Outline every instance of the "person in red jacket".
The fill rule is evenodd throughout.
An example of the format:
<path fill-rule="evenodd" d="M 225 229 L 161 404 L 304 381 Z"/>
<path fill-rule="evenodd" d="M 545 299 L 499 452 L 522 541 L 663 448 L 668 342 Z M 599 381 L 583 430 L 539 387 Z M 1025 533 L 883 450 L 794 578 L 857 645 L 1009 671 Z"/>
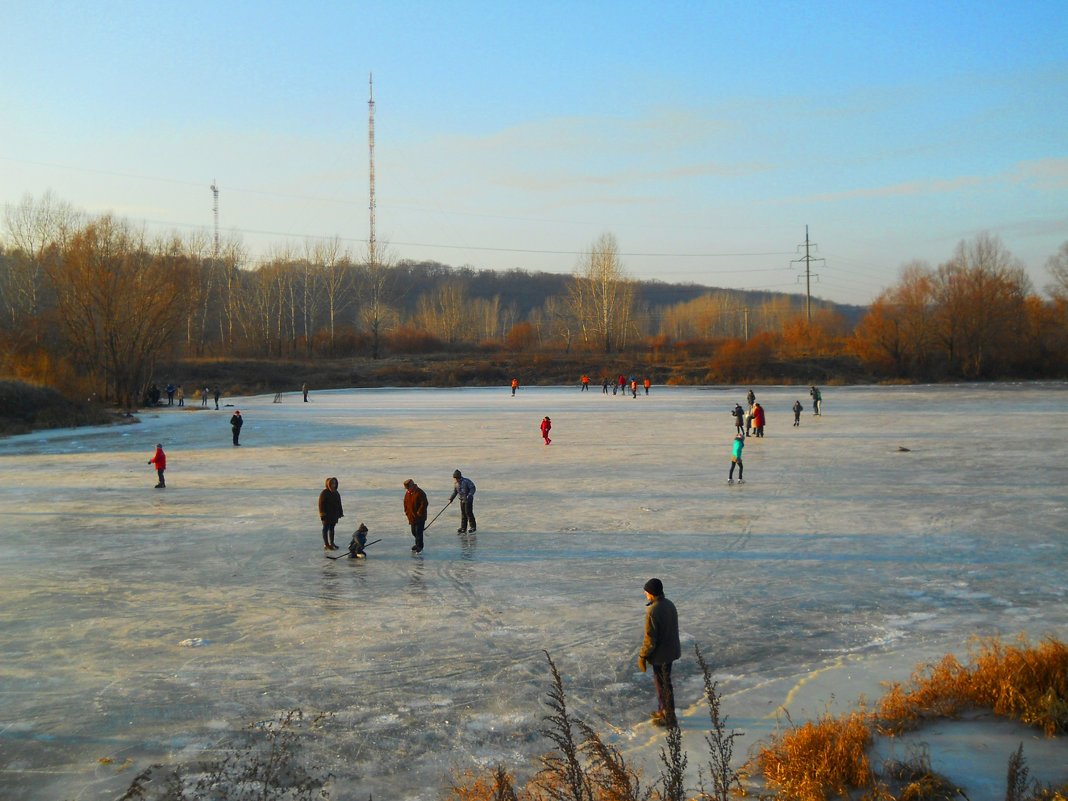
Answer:
<path fill-rule="evenodd" d="M 552 442 L 549 435 L 552 425 L 549 417 L 545 416 L 542 421 L 540 427 L 543 438 L 546 446 Z"/>
<path fill-rule="evenodd" d="M 166 488 L 164 474 L 166 467 L 166 456 L 164 452 L 162 444 L 157 443 L 154 455 L 147 463 L 156 467 L 158 478 L 158 482 L 154 488 Z"/>
<path fill-rule="evenodd" d="M 755 429 L 755 436 L 760 438 L 764 437 L 765 414 L 764 408 L 759 403 L 755 403 L 753 410 L 753 426 Z"/>
<path fill-rule="evenodd" d="M 404 499 L 404 510 L 410 526 L 415 542 L 411 550 L 415 553 L 420 553 L 424 548 L 423 534 L 426 523 L 428 508 L 428 499 L 425 493 L 410 477 L 403 482 L 406 491 Z"/>

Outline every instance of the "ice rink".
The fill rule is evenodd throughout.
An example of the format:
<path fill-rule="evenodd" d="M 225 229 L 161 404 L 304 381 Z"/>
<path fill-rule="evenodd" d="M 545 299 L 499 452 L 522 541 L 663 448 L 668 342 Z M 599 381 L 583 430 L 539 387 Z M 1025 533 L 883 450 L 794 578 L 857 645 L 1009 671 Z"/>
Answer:
<path fill-rule="evenodd" d="M 795 722 L 881 694 L 880 681 L 906 679 L 917 665 L 951 652 L 965 658 L 974 635 L 1068 639 L 1068 385 L 1062 384 L 823 388 L 824 415 L 813 416 L 806 387 L 753 387 L 768 416 L 765 439 L 747 439 L 743 486 L 726 486 L 733 426 L 729 411 L 748 388 L 662 388 L 636 398 L 556 388 L 421 390 L 349 390 L 287 395 L 224 399 L 224 409 L 145 409 L 133 425 L 37 433 L 0 439 L 0 797 L 30 801 L 116 799 L 137 772 L 155 762 L 192 762 L 248 724 L 293 708 L 333 713 L 324 750 L 308 756 L 334 773 L 333 799 L 437 799 L 453 770 L 504 764 L 527 769 L 549 743 L 539 736 L 550 677 L 543 650 L 558 664 L 574 712 L 653 774 L 662 732 L 647 722 L 655 703 L 650 675 L 636 671 L 648 577 L 659 576 L 679 610 L 684 654 L 674 671 L 691 769 L 704 764 L 708 719 L 692 645 L 699 644 L 719 681 L 729 725 L 745 732 L 736 753 L 777 728 L 784 707 Z M 1006 759 L 1022 740 L 1034 779 L 1068 782 L 1066 745 L 1013 726 L 993 733 L 931 734 L 934 768 L 967 771 L 957 778 L 974 799 L 1003 797 Z M 402 507 L 404 478 L 413 477 L 428 494 L 432 517 L 447 503 L 456 467 L 476 482 L 477 535 L 459 535 L 456 502 L 427 531 L 425 552 L 414 557 Z M 336 538 L 342 546 L 361 520 L 376 540 L 367 560 L 324 559 L 315 501 L 327 476 L 338 476 L 345 510 Z M 148 460 L 157 441 L 168 451 L 167 489 L 158 491 Z M 245 418 L 241 448 L 232 447 L 228 420 L 236 407 Z M 538 427 L 545 414 L 553 418 L 552 445 L 543 445 Z M 806 406 L 798 428 L 788 410 L 797 398 Z"/>

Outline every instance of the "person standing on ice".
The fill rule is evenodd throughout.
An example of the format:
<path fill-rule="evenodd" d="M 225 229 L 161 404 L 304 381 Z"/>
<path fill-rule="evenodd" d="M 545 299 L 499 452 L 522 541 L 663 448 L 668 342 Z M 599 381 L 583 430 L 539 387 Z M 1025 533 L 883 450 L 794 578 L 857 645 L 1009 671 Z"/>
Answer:
<path fill-rule="evenodd" d="M 408 520 L 415 543 L 411 549 L 415 553 L 421 553 L 424 546 L 423 536 L 428 510 L 428 499 L 424 491 L 410 478 L 404 481 L 403 485 L 406 491 L 404 499 L 404 510 Z"/>
<path fill-rule="evenodd" d="M 322 527 L 322 534 L 324 550 L 337 550 L 338 548 L 335 543 L 335 528 L 340 518 L 344 516 L 341 497 L 338 491 L 339 483 L 337 477 L 330 477 L 325 480 L 325 487 L 320 493 L 318 501 L 318 509 Z"/>
<path fill-rule="evenodd" d="M 738 484 L 744 483 L 743 476 L 743 468 L 742 454 L 745 444 L 745 436 L 740 434 L 735 437 L 733 442 L 731 463 L 728 480 L 729 485 L 734 483 L 733 476 L 735 466 L 738 466 L 739 474 Z"/>
<path fill-rule="evenodd" d="M 454 489 L 449 499 L 450 505 L 458 496 L 460 500 L 461 524 L 456 533 L 476 533 L 476 522 L 473 510 L 473 497 L 476 491 L 475 483 L 468 478 L 464 477 L 458 468 L 453 474 L 454 482 Z"/>
<path fill-rule="evenodd" d="M 551 444 L 551 440 L 549 436 L 549 433 L 552 427 L 550 417 L 545 416 L 542 421 L 540 427 L 543 438 L 546 446 L 547 445 Z"/>
<path fill-rule="evenodd" d="M 608 393 L 609 377 L 605 376 L 602 383 L 602 394 L 607 395 Z"/>
<path fill-rule="evenodd" d="M 748 406 L 752 407 L 755 402 L 755 396 L 754 392 L 750 389 L 747 394 L 746 398 Z"/>
<path fill-rule="evenodd" d="M 220 387 L 216 384 L 213 389 L 213 397 L 215 406 L 215 410 L 219 410 L 219 402 L 221 395 Z"/>
<path fill-rule="evenodd" d="M 681 657 L 681 649 L 677 610 L 674 604 L 664 596 L 663 582 L 657 578 L 650 578 L 643 587 L 647 601 L 644 629 L 644 637 L 638 658 L 638 668 L 643 674 L 651 663 L 653 670 L 653 677 L 659 709 L 651 715 L 654 725 L 670 728 L 677 727 L 673 688 L 671 677 L 672 663 Z"/>
<path fill-rule="evenodd" d="M 148 462 L 149 465 L 154 465 L 157 471 L 158 481 L 154 488 L 166 488 L 164 476 L 166 468 L 166 456 L 161 443 L 157 443 L 155 452 L 152 458 Z"/>
<path fill-rule="evenodd" d="M 240 446 L 239 442 L 240 434 L 244 421 L 239 410 L 236 410 L 230 421 L 232 429 L 232 438 L 234 446 Z"/>
<path fill-rule="evenodd" d="M 755 435 L 760 438 L 763 438 L 764 434 L 764 429 L 766 417 L 764 408 L 758 403 L 754 403 L 753 410 L 753 426 L 755 429 Z"/>
<path fill-rule="evenodd" d="M 821 402 L 822 398 L 820 390 L 814 385 L 810 387 L 810 395 L 813 401 L 813 413 L 816 417 L 821 415 Z"/>
<path fill-rule="evenodd" d="M 803 406 L 800 400 L 795 400 L 792 410 L 794 414 L 794 420 L 793 427 L 799 427 L 799 423 L 801 414 L 803 410 Z"/>
<path fill-rule="evenodd" d="M 513 378 L 511 382 L 511 393 L 512 397 L 514 397 L 519 386 L 518 378 Z"/>
<path fill-rule="evenodd" d="M 745 435 L 745 413 L 743 407 L 737 403 L 731 413 L 735 419 L 736 429 L 736 434 L 741 435 Z"/>

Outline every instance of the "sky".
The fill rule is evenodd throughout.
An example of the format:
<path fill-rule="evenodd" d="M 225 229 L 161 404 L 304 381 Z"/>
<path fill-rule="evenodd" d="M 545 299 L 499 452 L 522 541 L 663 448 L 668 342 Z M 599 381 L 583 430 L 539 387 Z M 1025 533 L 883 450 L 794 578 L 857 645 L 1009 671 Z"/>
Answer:
<path fill-rule="evenodd" d="M 48 192 L 90 214 L 114 213 L 153 233 L 213 233 L 213 181 L 219 189 L 219 233 L 244 244 L 252 263 L 335 237 L 358 258 L 369 235 L 368 94 L 374 74 L 376 239 L 390 257 L 477 268 L 570 273 L 604 232 L 616 236 L 624 269 L 632 277 L 740 289 L 804 292 L 803 244 L 809 231 L 813 296 L 862 305 L 896 282 L 901 266 L 920 259 L 934 268 L 983 231 L 997 236 L 1027 270 L 1037 292 L 1050 281 L 1044 265 L 1068 236 L 1068 1 L 899 3 L 549 2 L 530 4 L 475 2 L 54 2 L 6 0 L 0 10 L 0 202 L 5 208 Z"/>

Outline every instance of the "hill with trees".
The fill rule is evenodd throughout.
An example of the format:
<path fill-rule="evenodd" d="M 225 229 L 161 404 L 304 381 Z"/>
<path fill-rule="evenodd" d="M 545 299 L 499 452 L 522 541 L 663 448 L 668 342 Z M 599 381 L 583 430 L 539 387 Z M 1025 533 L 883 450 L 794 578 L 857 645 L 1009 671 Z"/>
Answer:
<path fill-rule="evenodd" d="M 258 388 L 276 380 L 267 365 L 298 364 L 330 385 L 369 383 L 491 384 L 524 369 L 537 381 L 574 381 L 582 374 L 654 374 L 659 382 L 692 383 L 995 379 L 1065 377 L 1068 360 L 1068 242 L 1050 260 L 1050 298 L 1036 296 L 1019 264 L 997 239 L 981 233 L 936 267 L 912 264 L 867 309 L 814 299 L 809 311 L 802 296 L 636 280 L 623 269 L 614 235 L 605 234 L 590 246 L 571 275 L 486 270 L 351 254 L 335 238 L 279 248 L 255 265 L 235 239 L 216 243 L 201 233 L 150 238 L 126 221 L 109 215 L 88 218 L 47 194 L 9 209 L 0 250 L 0 375 L 56 388 L 72 398 L 93 398 L 128 409 L 141 405 L 151 383 L 223 371 L 217 382 Z"/>

